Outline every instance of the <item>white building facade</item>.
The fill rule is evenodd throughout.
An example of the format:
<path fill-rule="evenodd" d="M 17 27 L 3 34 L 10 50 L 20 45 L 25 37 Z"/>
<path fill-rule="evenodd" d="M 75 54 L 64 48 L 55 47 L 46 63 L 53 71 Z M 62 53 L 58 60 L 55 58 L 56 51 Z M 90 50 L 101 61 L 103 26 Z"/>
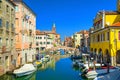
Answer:
<path fill-rule="evenodd" d="M 53 40 L 50 38 L 48 34 L 44 32 L 40 32 L 38 29 L 36 32 L 36 49 L 38 50 L 42 50 L 49 49 L 53 47 Z"/>

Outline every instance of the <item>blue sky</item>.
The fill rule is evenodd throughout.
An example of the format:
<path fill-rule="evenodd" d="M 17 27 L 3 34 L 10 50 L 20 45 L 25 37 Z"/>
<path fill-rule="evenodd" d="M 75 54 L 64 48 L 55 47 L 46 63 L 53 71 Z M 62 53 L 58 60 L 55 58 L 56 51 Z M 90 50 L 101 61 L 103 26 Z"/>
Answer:
<path fill-rule="evenodd" d="M 53 22 L 54 23 L 56 24 L 57 34 L 58 32 L 61 36 L 62 41 L 63 40 L 65 36 L 71 36 L 73 33 L 78 32 L 81 30 L 83 30 L 87 29 L 87 30 L 91 27 L 93 23 L 93 19 L 96 15 L 96 13 L 100 10 L 111 10 L 116 11 L 117 0 L 24 0 L 28 5 L 36 14 L 37 15 L 36 20 L 36 28 L 40 30 L 51 30 Z"/>

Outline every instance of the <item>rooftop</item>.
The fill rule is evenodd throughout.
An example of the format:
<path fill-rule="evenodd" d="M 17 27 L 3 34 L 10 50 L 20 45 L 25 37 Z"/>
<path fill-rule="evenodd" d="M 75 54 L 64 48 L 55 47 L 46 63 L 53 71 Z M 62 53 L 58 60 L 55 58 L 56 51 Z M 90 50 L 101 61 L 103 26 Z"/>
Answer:
<path fill-rule="evenodd" d="M 120 22 L 117 22 L 112 25 L 112 26 L 116 27 L 120 27 Z"/>

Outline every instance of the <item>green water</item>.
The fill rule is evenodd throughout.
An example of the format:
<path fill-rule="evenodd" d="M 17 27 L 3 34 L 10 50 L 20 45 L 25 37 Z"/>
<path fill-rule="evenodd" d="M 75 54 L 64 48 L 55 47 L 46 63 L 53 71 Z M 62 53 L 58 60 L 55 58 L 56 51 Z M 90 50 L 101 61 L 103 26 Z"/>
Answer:
<path fill-rule="evenodd" d="M 0 80 L 84 80 L 86 79 L 82 79 L 80 75 L 79 77 L 79 73 L 80 71 L 73 68 L 72 65 L 72 61 L 68 58 L 61 58 L 59 59 L 55 58 L 55 59 L 49 62 L 41 67 L 34 73 L 30 75 L 18 78 L 14 78 L 16 77 L 12 75 L 5 75 L 0 77 Z"/>

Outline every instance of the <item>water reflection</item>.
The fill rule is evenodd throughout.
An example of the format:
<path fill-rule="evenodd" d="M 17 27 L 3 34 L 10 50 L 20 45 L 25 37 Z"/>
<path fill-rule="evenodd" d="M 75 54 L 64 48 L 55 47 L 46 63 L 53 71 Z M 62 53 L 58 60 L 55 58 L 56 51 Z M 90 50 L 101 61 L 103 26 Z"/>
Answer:
<path fill-rule="evenodd" d="M 63 58 L 59 60 L 54 62 L 55 66 L 52 67 L 54 68 L 51 68 L 49 67 L 42 71 L 41 70 L 37 71 L 37 75 L 36 76 L 37 80 L 79 80 L 79 74 L 78 76 L 79 71 L 74 71 L 72 68 L 71 60 L 68 58 Z"/>
<path fill-rule="evenodd" d="M 55 70 L 55 68 L 56 58 L 52 58 L 49 62 L 45 63 L 43 63 L 41 67 L 38 68 L 38 70 L 44 70 L 48 68 L 50 68 L 54 70 Z"/>
<path fill-rule="evenodd" d="M 45 63 L 40 67 L 38 69 L 36 72 L 30 75 L 18 78 L 14 78 L 16 77 L 12 75 L 4 75 L 0 77 L 0 80 L 84 80 L 77 74 L 79 74 L 79 70 L 75 68 L 72 67 L 72 61 L 68 58 L 69 56 L 69 54 L 64 55 L 58 54 L 54 55 L 53 55 L 51 60 L 49 62 Z"/>
<path fill-rule="evenodd" d="M 36 80 L 36 72 L 34 72 L 34 73 L 30 75 L 17 78 L 13 75 L 8 75 L 6 74 L 0 77 L 0 80 Z"/>

